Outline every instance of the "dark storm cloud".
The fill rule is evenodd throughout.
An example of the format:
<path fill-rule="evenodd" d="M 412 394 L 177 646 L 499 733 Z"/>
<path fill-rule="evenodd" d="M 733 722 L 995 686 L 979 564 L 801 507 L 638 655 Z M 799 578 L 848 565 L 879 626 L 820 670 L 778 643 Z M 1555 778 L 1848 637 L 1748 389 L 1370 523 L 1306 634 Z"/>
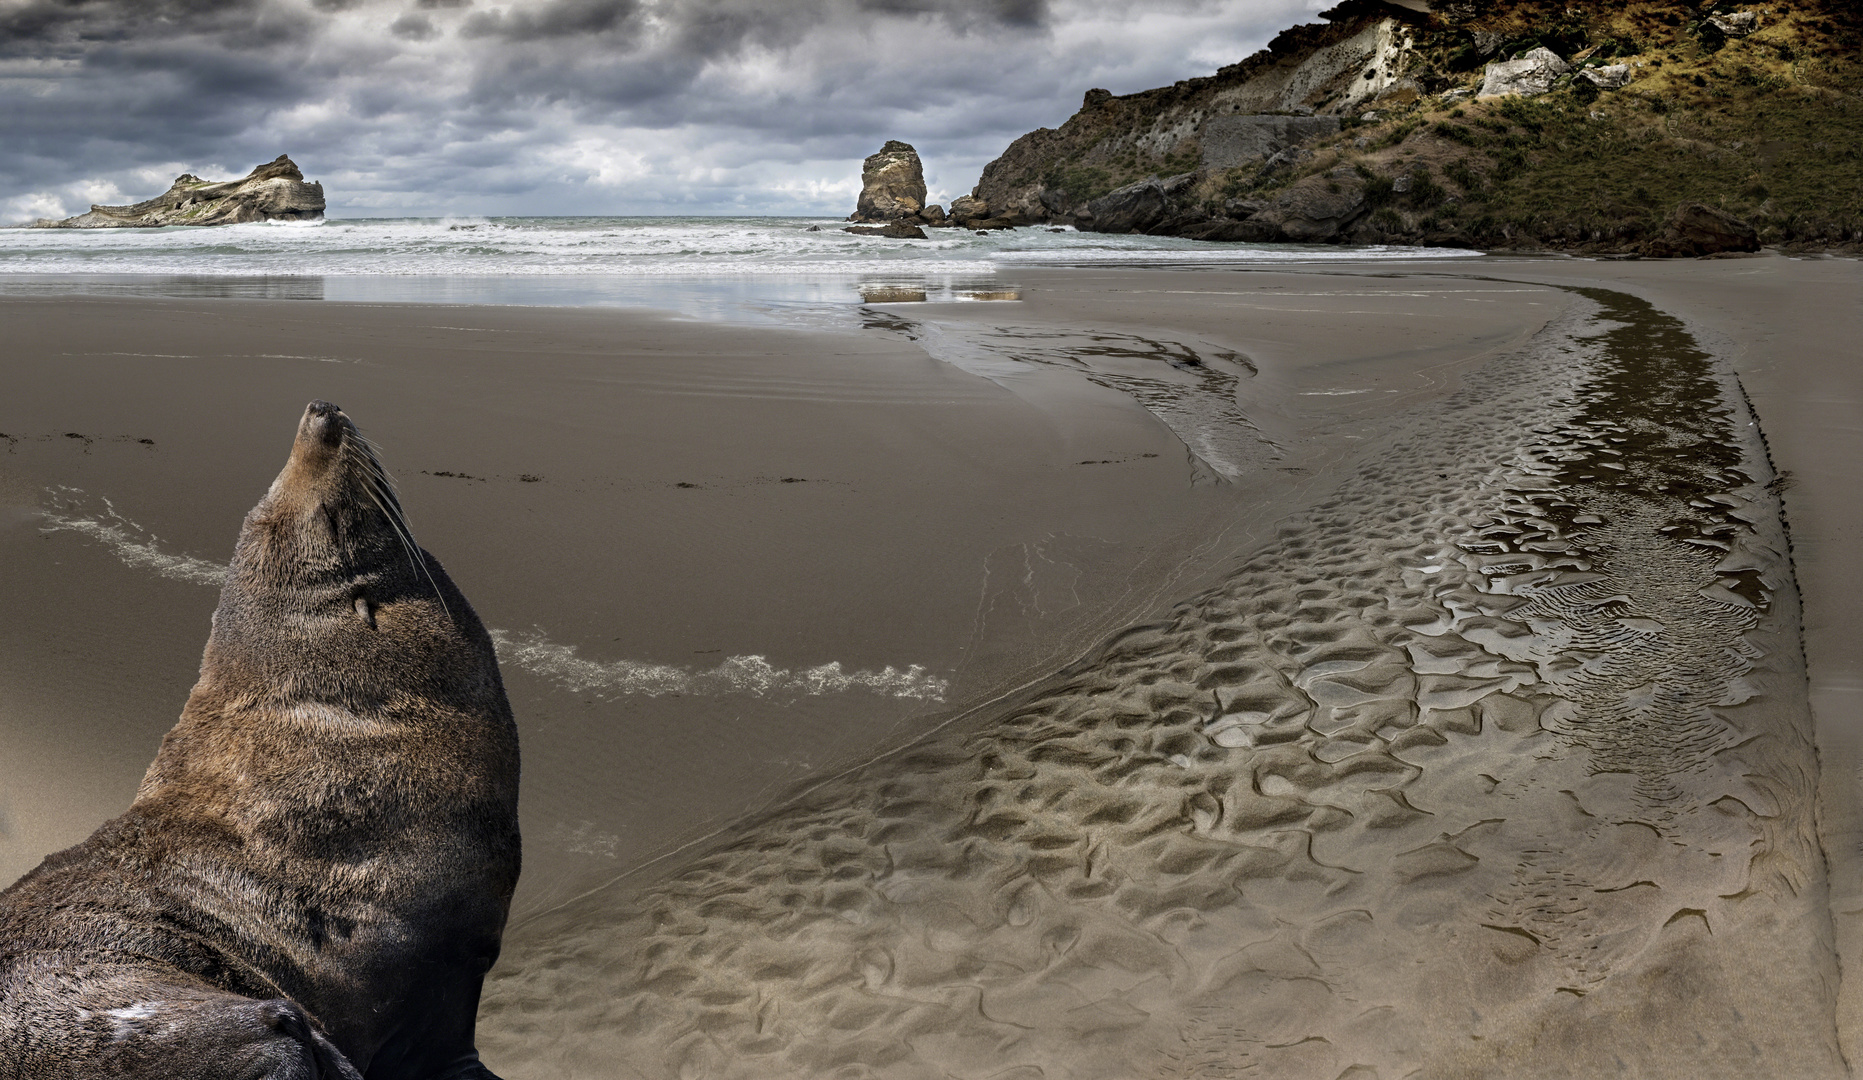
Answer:
<path fill-rule="evenodd" d="M 310 29 L 308 14 L 262 0 L 17 0 L 0 5 L 0 56 L 77 55 L 107 44 L 126 44 L 190 36 L 210 36 L 231 49 L 259 48 L 301 37 Z"/>
<path fill-rule="evenodd" d="M 440 32 L 436 27 L 431 18 L 424 14 L 410 13 L 401 16 L 389 25 L 391 32 L 401 38 L 417 41 L 429 40 L 439 36 Z"/>
<path fill-rule="evenodd" d="M 539 7 L 508 12 L 498 11 L 476 13 L 470 16 L 461 28 L 461 36 L 468 38 L 495 37 L 514 42 L 524 42 L 584 35 L 608 35 L 630 29 L 641 14 L 642 5 L 636 0 L 549 0 Z"/>
<path fill-rule="evenodd" d="M 983 3 L 949 3 L 936 0 L 857 0 L 856 7 L 862 11 L 898 15 L 939 15 L 960 23 L 977 22 L 995 22 L 1006 26 L 1035 27 L 1046 21 L 1050 10 L 1045 0 L 999 0 Z"/>
<path fill-rule="evenodd" d="M 1089 85 L 1136 91 L 1229 63 L 1322 4 L 1312 0 L 987 0 L 0 0 L 0 208 L 0 221 L 156 194 L 176 172 L 221 169 L 230 176 L 286 151 L 330 189 L 333 211 L 669 212 L 830 210 L 851 199 L 860 160 L 888 137 L 915 141 L 943 198 L 968 189 L 983 164 L 1023 131 L 1065 120 Z"/>

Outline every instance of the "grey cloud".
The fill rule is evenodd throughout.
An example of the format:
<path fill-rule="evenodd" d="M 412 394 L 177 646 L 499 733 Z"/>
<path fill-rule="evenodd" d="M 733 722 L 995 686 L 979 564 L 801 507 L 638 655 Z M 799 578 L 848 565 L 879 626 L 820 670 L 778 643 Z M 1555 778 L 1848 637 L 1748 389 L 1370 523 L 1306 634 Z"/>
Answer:
<path fill-rule="evenodd" d="M 549 0 L 541 6 L 479 12 L 468 17 L 461 30 L 462 35 L 469 38 L 495 37 L 514 42 L 523 42 L 583 35 L 600 35 L 631 28 L 636 22 L 641 12 L 639 0 Z"/>
<path fill-rule="evenodd" d="M 106 45 L 200 35 L 222 38 L 230 47 L 246 47 L 303 33 L 305 18 L 293 9 L 261 0 L 28 0 L 0 13 L 0 55 L 14 57 L 32 55 L 76 55 Z"/>
<path fill-rule="evenodd" d="M 175 171 L 224 168 L 230 177 L 286 151 L 330 192 L 333 212 L 575 213 L 836 210 L 840 197 L 820 185 L 856 183 L 860 159 L 891 137 L 917 144 L 935 184 L 954 194 L 969 189 L 982 165 L 1020 133 L 1066 119 L 1088 85 L 1124 92 L 1167 83 L 1242 57 L 1321 0 L 1151 0 L 1172 14 L 1158 23 L 1125 22 L 1124 5 L 1083 0 L 477 0 L 25 0 L 0 0 L 0 57 L 12 57 L 0 92 L 0 210 L 31 193 L 48 192 L 80 211 L 79 179 L 114 181 L 127 198 L 155 195 Z M 1207 29 L 1159 38 L 1155 27 L 1193 16 Z M 1118 47 L 1124 26 L 1154 33 L 1145 49 Z M 1236 43 L 1227 52 L 1209 53 L 1212 32 Z M 789 194 L 774 189 L 779 176 L 795 181 Z M 1190 50 L 1213 58 L 1190 66 Z"/>
<path fill-rule="evenodd" d="M 424 14 L 408 13 L 399 17 L 390 24 L 390 31 L 396 36 L 407 40 L 422 41 L 437 37 L 439 33 L 431 18 Z"/>
<path fill-rule="evenodd" d="M 961 28 L 990 23 L 1018 27 L 1037 27 L 1045 24 L 1051 14 L 1046 0 L 986 0 L 980 3 L 951 2 L 947 0 L 855 0 L 858 10 L 897 15 L 937 15 Z"/>

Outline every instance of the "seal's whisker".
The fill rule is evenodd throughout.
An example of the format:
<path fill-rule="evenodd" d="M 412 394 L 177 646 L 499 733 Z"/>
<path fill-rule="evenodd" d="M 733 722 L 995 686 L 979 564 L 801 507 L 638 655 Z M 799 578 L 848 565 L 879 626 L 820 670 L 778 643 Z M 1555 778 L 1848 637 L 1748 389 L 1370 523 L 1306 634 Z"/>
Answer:
<path fill-rule="evenodd" d="M 344 459 L 356 467 L 363 491 L 387 520 L 404 549 L 413 568 L 428 580 L 448 617 L 452 615 L 444 596 L 426 563 L 425 558 L 414 539 L 396 494 L 393 483 L 380 463 L 375 444 L 351 426 L 342 445 Z"/>
<path fill-rule="evenodd" d="M 428 580 L 447 615 L 451 618 L 450 609 L 418 546 L 413 540 L 397 501 L 393 497 L 392 491 L 385 486 L 385 482 L 364 472 L 362 488 L 388 521 L 408 556 L 411 564 Z"/>

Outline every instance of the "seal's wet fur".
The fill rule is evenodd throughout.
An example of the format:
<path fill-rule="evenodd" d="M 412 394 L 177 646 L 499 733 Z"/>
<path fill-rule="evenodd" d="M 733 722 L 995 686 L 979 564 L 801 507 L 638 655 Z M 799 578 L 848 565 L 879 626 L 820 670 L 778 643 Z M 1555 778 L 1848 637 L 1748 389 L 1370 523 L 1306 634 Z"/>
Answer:
<path fill-rule="evenodd" d="M 517 735 L 487 632 L 437 561 L 414 545 L 372 449 L 336 406 L 314 401 L 304 413 L 288 465 L 244 523 L 195 687 L 127 812 L 0 892 L 0 1079 L 113 1077 L 297 1079 L 489 1077 L 473 1046 L 481 978 L 496 958 L 519 864 Z"/>

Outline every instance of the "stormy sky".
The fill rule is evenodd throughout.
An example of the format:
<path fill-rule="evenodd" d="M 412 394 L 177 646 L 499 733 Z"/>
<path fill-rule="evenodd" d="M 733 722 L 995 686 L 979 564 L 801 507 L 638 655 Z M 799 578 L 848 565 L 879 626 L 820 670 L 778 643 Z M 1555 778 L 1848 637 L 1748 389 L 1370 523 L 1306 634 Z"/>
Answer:
<path fill-rule="evenodd" d="M 332 216 L 484 214 L 847 214 L 859 189 L 859 161 L 890 137 L 914 143 L 923 158 L 934 202 L 968 192 L 982 167 L 1022 132 L 1063 122 L 1091 86 L 1126 93 L 1209 72 L 1256 51 L 1281 28 L 1312 19 L 1324 0 L 0 0 L 0 223 L 79 212 L 93 202 L 123 203 L 157 195 L 182 171 L 226 179 L 284 152 L 326 188 Z"/>

